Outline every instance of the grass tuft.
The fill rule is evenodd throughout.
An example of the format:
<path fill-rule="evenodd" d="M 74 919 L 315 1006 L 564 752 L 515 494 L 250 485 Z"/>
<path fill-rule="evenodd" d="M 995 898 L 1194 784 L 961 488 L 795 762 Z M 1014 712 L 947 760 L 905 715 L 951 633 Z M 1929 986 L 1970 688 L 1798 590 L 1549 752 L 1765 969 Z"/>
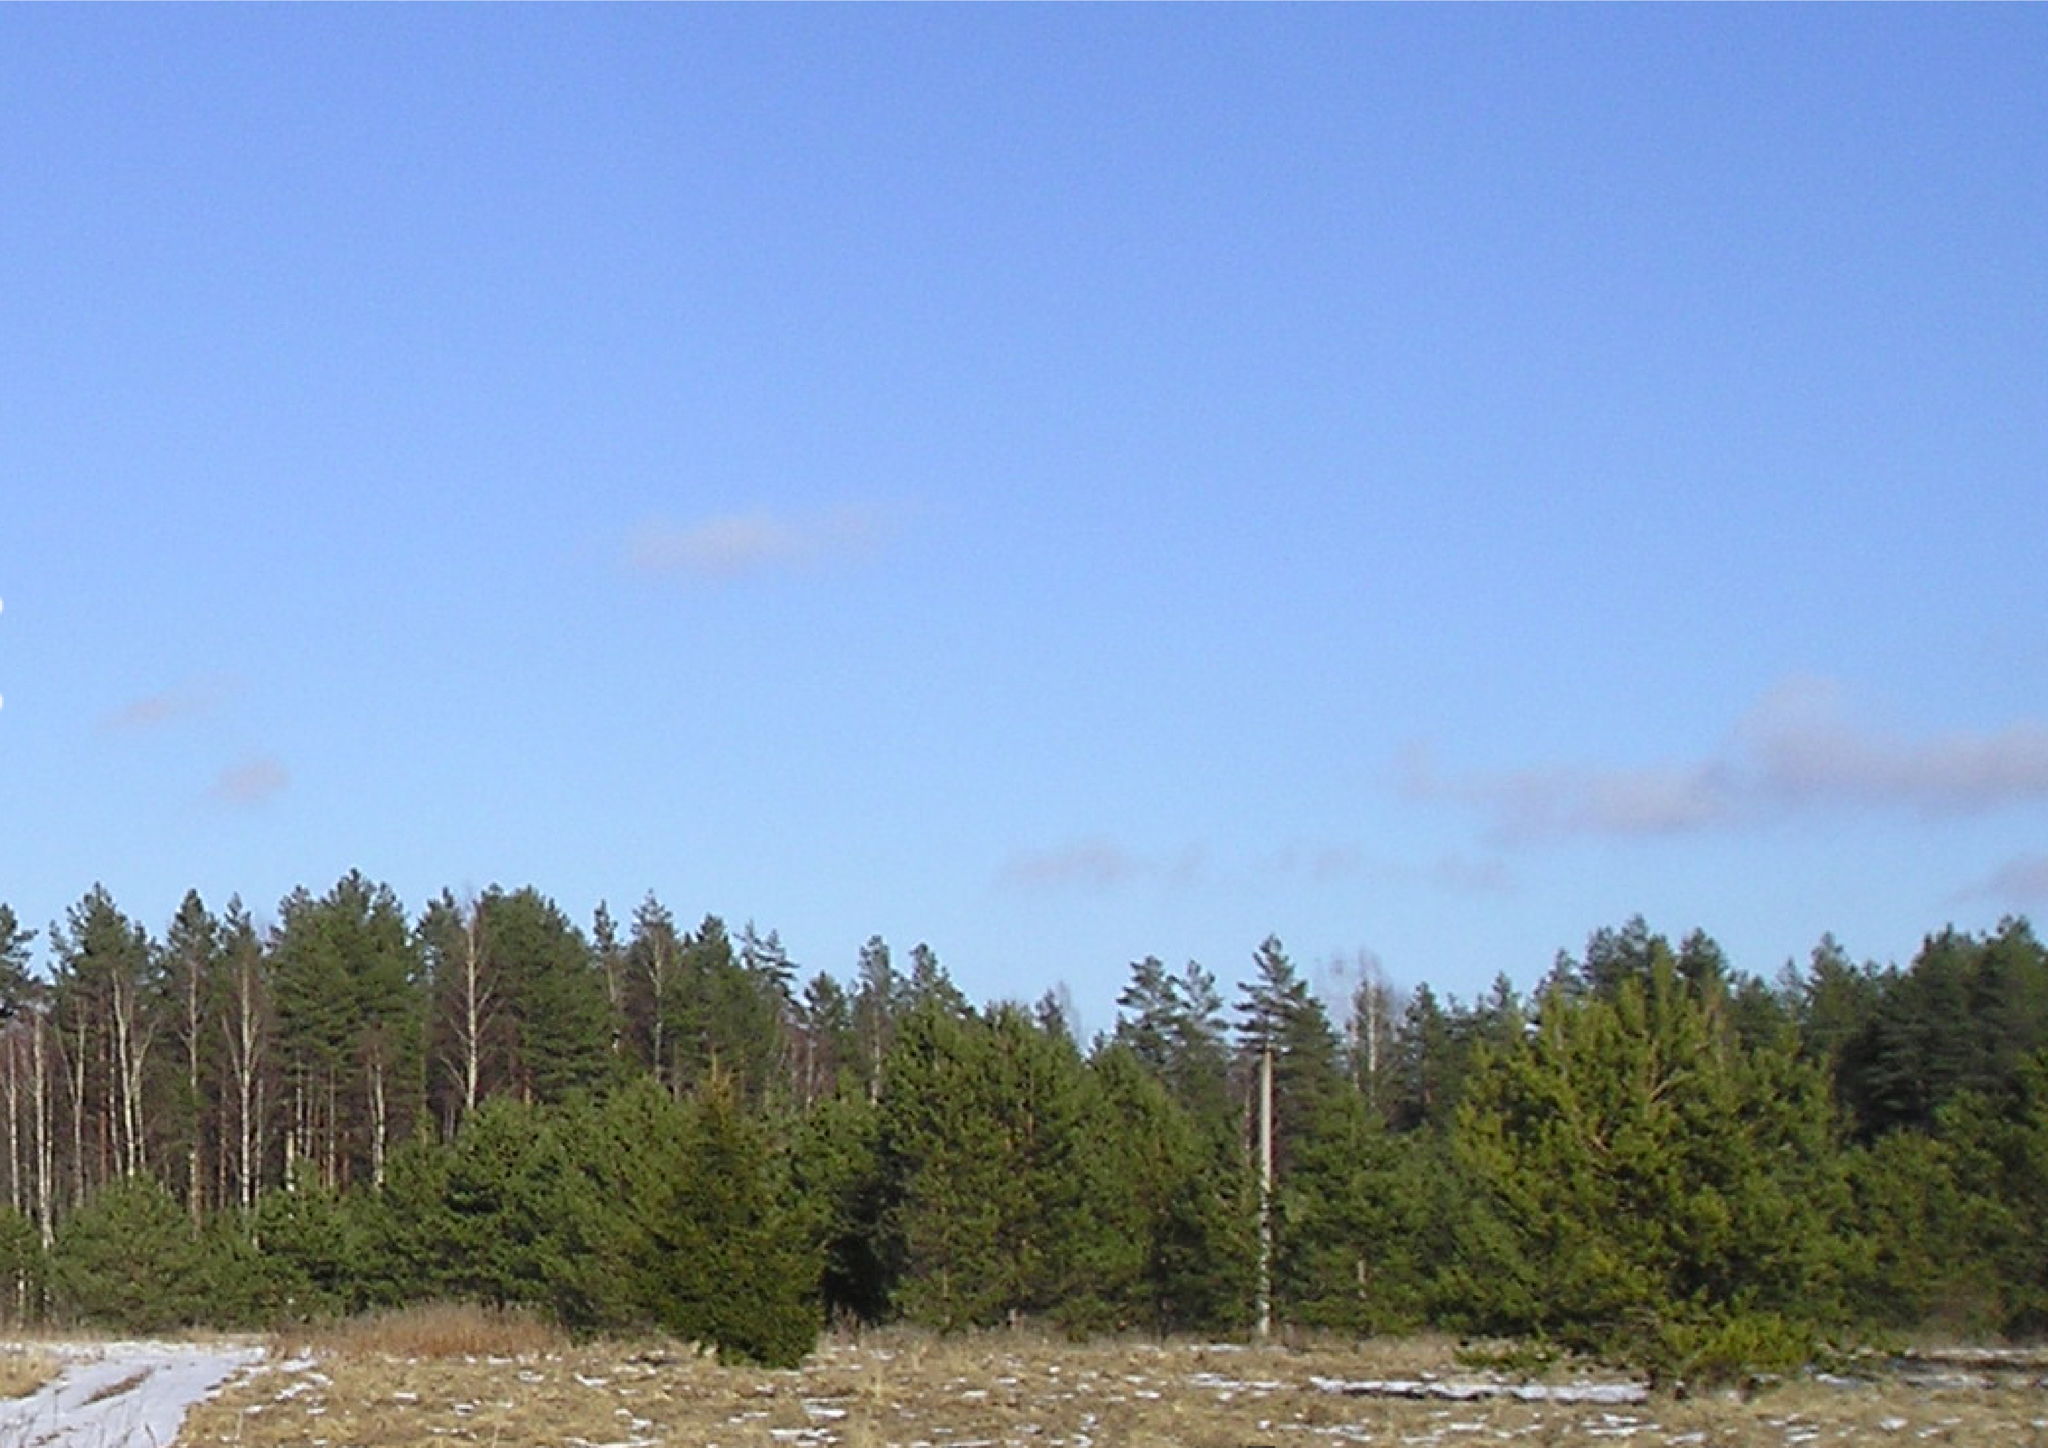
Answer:
<path fill-rule="evenodd" d="M 21 1398 L 33 1393 L 60 1373 L 63 1365 L 55 1356 L 38 1348 L 27 1346 L 10 1346 L 0 1350 L 0 1399 Z"/>
<path fill-rule="evenodd" d="M 488 1358 L 526 1358 L 561 1352 L 570 1344 L 567 1334 L 551 1321 L 526 1309 L 443 1302 L 372 1313 L 295 1331 L 281 1349 L 304 1348 L 321 1357 L 351 1359 L 382 1357 L 413 1359 Z"/>

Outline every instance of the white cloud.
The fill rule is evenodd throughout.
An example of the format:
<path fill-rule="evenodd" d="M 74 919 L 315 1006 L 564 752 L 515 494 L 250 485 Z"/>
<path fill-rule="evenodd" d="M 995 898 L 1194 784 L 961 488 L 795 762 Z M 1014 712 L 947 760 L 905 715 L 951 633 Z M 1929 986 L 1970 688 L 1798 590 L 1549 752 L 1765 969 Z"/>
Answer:
<path fill-rule="evenodd" d="M 1711 763 L 1606 769 L 1559 767 L 1521 771 L 1500 777 L 1481 787 L 1480 792 L 1495 813 L 1495 833 L 1508 842 L 1553 835 L 1586 834 L 1645 836 L 1678 834 L 1728 822 L 1737 809 L 1725 771 Z"/>
<path fill-rule="evenodd" d="M 2048 724 L 2028 719 L 1988 733 L 1953 732 L 1914 740 L 1849 718 L 1840 687 L 1829 680 L 1799 677 L 1772 690 L 1738 722 L 1726 747 L 1704 758 L 1637 766 L 1550 764 L 1492 774 L 1444 777 L 1426 747 L 1413 747 L 1398 760 L 1399 787 L 1411 798 L 1460 802 L 1481 811 L 1493 838 L 1508 844 L 1572 836 L 1643 837 L 1692 833 L 1812 810 L 1905 809 L 1927 814 L 1977 813 L 2048 800 Z"/>
<path fill-rule="evenodd" d="M 221 771 L 209 793 L 209 797 L 220 803 L 239 806 L 248 806 L 262 803 L 284 791 L 290 784 L 290 773 L 279 760 L 270 756 L 257 756 Z"/>
<path fill-rule="evenodd" d="M 1845 718 L 1840 690 L 1825 681 L 1797 680 L 1771 693 L 1746 720 L 1741 735 L 1754 761 L 1762 790 L 1787 804 L 1809 800 L 1908 806 L 1932 813 L 1976 812 L 2048 797 L 2048 725 L 2026 720 L 1989 734 L 1950 733 L 1921 740 L 1904 739 L 1859 726 Z"/>
<path fill-rule="evenodd" d="M 626 563 L 634 572 L 717 583 L 759 573 L 799 569 L 868 555 L 879 544 L 881 518 L 871 510 L 847 508 L 806 514 L 780 515 L 766 511 L 716 516 L 683 526 L 650 519 L 634 532 L 626 551 Z"/>

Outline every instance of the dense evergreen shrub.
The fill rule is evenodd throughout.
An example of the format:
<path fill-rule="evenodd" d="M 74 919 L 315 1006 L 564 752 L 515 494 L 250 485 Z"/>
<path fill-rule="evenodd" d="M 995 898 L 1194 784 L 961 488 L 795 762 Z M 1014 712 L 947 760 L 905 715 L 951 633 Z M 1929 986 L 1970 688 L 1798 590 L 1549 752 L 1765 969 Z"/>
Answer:
<path fill-rule="evenodd" d="M 50 1282 L 54 1307 L 61 1318 L 126 1332 L 158 1332 L 211 1320 L 211 1284 L 201 1240 L 185 1210 L 153 1178 L 132 1176 L 111 1182 L 69 1217 L 56 1234 L 50 1256 Z"/>

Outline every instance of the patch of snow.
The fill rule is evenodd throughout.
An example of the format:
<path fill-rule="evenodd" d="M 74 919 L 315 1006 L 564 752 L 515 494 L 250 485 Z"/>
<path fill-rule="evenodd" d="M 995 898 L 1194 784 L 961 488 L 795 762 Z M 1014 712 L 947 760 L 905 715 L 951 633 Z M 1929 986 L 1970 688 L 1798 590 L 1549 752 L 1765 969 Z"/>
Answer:
<path fill-rule="evenodd" d="M 264 1349 L 248 1345 L 115 1342 L 58 1348 L 69 1361 L 62 1372 L 32 1395 L 0 1403 L 0 1443 L 34 1443 L 40 1448 L 160 1448 L 174 1441 L 189 1407 L 217 1391 L 231 1376 L 258 1363 Z"/>
<path fill-rule="evenodd" d="M 1314 1377 L 1309 1382 L 1318 1390 L 1347 1396 L 1442 1400 L 1462 1402 L 1509 1398 L 1525 1402 L 1597 1405 L 1629 1405 L 1648 1402 L 1649 1390 L 1645 1384 L 1624 1382 L 1582 1382 L 1562 1384 L 1511 1384 L 1477 1381 L 1449 1381 L 1425 1378 L 1348 1380 Z"/>

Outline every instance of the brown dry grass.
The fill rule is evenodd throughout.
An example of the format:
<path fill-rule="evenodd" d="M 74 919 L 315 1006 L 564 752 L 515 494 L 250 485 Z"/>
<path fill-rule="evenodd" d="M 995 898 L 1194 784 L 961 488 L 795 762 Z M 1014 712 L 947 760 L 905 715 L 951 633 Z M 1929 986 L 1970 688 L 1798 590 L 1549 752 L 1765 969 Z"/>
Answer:
<path fill-rule="evenodd" d="M 389 1448 L 427 1443 L 719 1448 L 882 1448 L 886 1445 L 1064 1445 L 1081 1448 L 1247 1448 L 1251 1445 L 1464 1445 L 1490 1440 L 1537 1444 L 1782 1445 L 1786 1448 L 1876 1442 L 2048 1446 L 2048 1391 L 2039 1385 L 1973 1391 L 1915 1390 L 1899 1384 L 1847 1388 L 1800 1382 L 1748 1400 L 1729 1395 L 1617 1408 L 1498 1401 L 1459 1403 L 1348 1398 L 1316 1389 L 1311 1378 L 1472 1377 L 1446 1341 L 1417 1340 L 1359 1345 L 1315 1342 L 1267 1349 L 1127 1342 L 1075 1346 L 1025 1333 L 941 1338 L 906 1331 L 825 1344 L 799 1371 L 729 1369 L 690 1348 L 672 1344 L 586 1344 L 515 1354 L 427 1357 L 322 1348 L 296 1361 L 275 1360 L 188 1417 L 181 1444 L 329 1444 Z"/>
<path fill-rule="evenodd" d="M 480 1357 L 522 1358 L 560 1351 L 568 1346 L 568 1336 L 550 1321 L 522 1309 L 486 1307 L 462 1303 L 429 1303 L 322 1324 L 278 1337 L 272 1347 L 340 1358 L 385 1357 L 420 1359 Z"/>
<path fill-rule="evenodd" d="M 19 1398 L 34 1392 L 61 1372 L 64 1364 L 52 1354 L 35 1346 L 18 1345 L 0 1348 L 0 1398 Z"/>

